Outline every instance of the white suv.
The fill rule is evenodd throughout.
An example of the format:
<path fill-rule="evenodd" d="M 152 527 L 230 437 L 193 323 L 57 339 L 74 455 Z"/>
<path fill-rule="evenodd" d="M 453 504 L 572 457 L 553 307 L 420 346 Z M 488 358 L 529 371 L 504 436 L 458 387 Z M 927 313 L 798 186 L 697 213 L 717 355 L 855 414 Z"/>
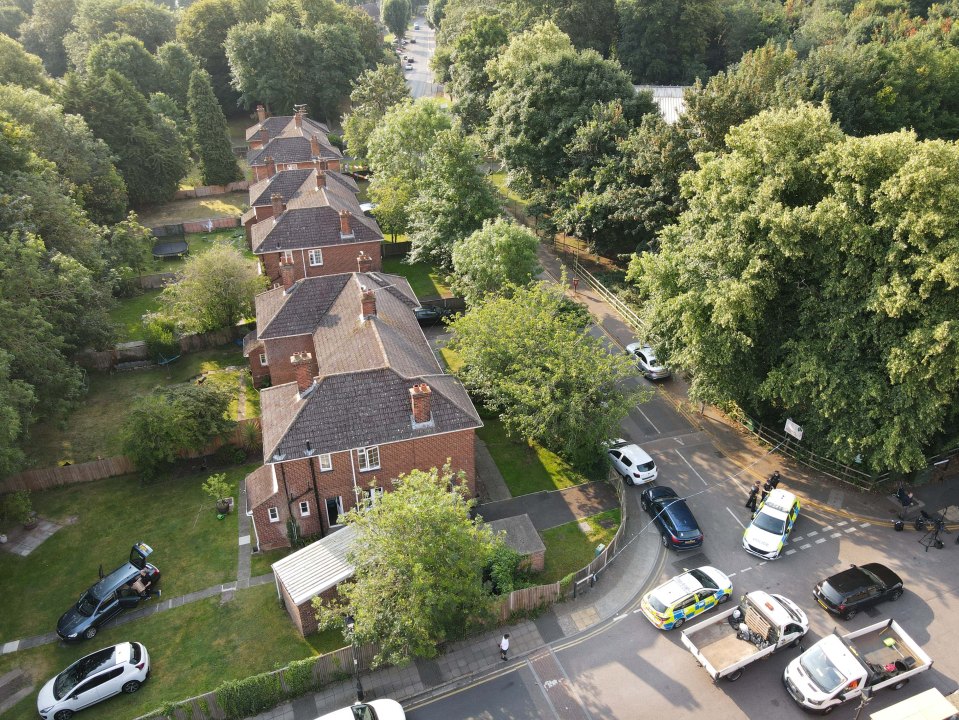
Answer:
<path fill-rule="evenodd" d="M 125 642 L 98 651 L 79 659 L 43 686 L 38 695 L 37 708 L 42 720 L 68 720 L 78 711 L 120 693 L 135 693 L 146 680 L 150 671 L 149 655 L 145 647 L 138 642 Z"/>
<path fill-rule="evenodd" d="M 642 448 L 623 439 L 619 438 L 606 442 L 608 456 L 615 470 L 624 480 L 629 485 L 639 485 L 655 481 L 658 475 L 657 469 L 653 460 Z"/>

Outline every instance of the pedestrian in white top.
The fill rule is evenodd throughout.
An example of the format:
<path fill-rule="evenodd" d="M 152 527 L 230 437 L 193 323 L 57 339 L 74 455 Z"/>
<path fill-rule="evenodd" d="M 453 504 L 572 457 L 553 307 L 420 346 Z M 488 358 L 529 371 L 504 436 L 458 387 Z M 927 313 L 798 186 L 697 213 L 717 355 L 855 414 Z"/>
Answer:
<path fill-rule="evenodd" d="M 509 633 L 505 633 L 500 641 L 499 646 L 502 661 L 507 661 L 508 659 L 507 655 L 509 647 Z"/>

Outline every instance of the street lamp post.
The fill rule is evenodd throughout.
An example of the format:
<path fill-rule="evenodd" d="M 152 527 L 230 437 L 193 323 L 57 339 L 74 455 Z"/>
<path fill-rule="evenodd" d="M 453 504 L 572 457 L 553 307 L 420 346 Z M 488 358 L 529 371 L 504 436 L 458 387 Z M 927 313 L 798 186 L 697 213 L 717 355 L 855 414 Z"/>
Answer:
<path fill-rule="evenodd" d="M 355 628 L 355 622 L 352 615 L 347 615 L 345 619 L 346 627 L 349 635 L 353 666 L 353 673 L 354 677 L 357 702 L 363 702 L 364 698 L 364 692 L 359 675 L 358 666 L 358 662 L 356 654 L 356 646 L 354 630 Z"/>

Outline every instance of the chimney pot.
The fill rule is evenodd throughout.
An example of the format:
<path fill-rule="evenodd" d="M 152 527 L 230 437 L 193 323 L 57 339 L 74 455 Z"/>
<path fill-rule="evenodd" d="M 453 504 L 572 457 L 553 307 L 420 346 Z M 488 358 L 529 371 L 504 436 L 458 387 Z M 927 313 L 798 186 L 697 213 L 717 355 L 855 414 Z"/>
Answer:
<path fill-rule="evenodd" d="M 267 117 L 265 106 L 262 104 L 258 104 L 256 108 L 257 115 L 259 123 L 263 123 Z"/>
<path fill-rule="evenodd" d="M 326 182 L 325 171 L 321 169 L 317 168 L 315 172 L 316 176 L 316 189 L 318 190 L 322 189 L 326 187 Z"/>
<path fill-rule="evenodd" d="M 424 383 L 415 385 L 409 389 L 411 400 L 413 422 L 417 424 L 428 423 L 431 418 L 431 390 L 429 386 Z"/>
<path fill-rule="evenodd" d="M 353 233 L 350 221 L 351 212 L 344 210 L 339 211 L 340 229 L 341 238 L 343 239 L 353 237 Z"/>
<path fill-rule="evenodd" d="M 362 318 L 365 320 L 376 316 L 376 300 L 374 291 L 370 290 L 364 290 L 361 297 L 361 304 Z"/>
<path fill-rule="evenodd" d="M 308 352 L 296 352 L 290 358 L 290 362 L 294 366 L 299 394 L 301 398 L 305 392 L 311 388 L 313 384 L 312 363 L 312 355 Z"/>
<path fill-rule="evenodd" d="M 272 178 L 276 173 L 276 164 L 274 158 L 270 156 L 265 158 L 266 172 L 266 178 Z"/>
<path fill-rule="evenodd" d="M 358 270 L 361 273 L 369 273 L 372 269 L 373 261 L 371 257 L 365 253 L 366 252 L 361 250 L 357 258 Z"/>
<path fill-rule="evenodd" d="M 283 198 L 281 194 L 277 193 L 273 193 L 271 196 L 271 200 L 273 213 L 274 221 L 283 213 Z"/>
<path fill-rule="evenodd" d="M 295 279 L 294 264 L 290 261 L 280 261 L 279 266 L 282 284 L 285 291 L 288 291 L 294 283 Z"/>

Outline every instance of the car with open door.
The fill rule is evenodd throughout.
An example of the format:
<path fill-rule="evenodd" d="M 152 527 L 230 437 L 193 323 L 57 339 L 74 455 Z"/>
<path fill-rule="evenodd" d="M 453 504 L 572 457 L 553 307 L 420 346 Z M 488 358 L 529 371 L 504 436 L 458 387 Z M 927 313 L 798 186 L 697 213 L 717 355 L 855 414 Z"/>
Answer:
<path fill-rule="evenodd" d="M 57 635 L 64 640 L 92 639 L 97 633 L 99 627 L 124 610 L 135 608 L 144 600 L 160 593 L 156 586 L 160 579 L 160 570 L 146 560 L 154 551 L 147 543 L 139 542 L 132 546 L 128 562 L 104 576 L 101 565 L 100 580 L 81 594 L 77 602 L 60 617 L 57 626 Z"/>

